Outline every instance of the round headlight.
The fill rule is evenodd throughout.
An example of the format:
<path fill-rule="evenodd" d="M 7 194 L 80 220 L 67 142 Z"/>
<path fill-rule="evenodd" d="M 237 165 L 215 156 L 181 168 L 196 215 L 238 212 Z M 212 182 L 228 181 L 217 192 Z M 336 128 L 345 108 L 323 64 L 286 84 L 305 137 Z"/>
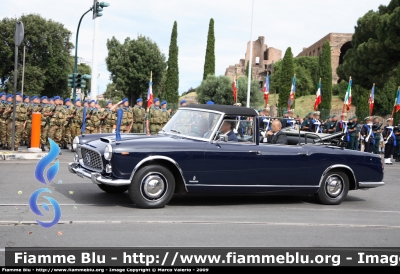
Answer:
<path fill-rule="evenodd" d="M 73 143 L 72 146 L 75 151 L 77 147 L 77 146 L 79 143 L 79 137 L 77 136 L 73 139 Z"/>
<path fill-rule="evenodd" d="M 109 144 L 108 144 L 105 149 L 104 154 L 104 158 L 109 161 L 110 159 L 111 161 L 112 153 L 112 146 Z"/>

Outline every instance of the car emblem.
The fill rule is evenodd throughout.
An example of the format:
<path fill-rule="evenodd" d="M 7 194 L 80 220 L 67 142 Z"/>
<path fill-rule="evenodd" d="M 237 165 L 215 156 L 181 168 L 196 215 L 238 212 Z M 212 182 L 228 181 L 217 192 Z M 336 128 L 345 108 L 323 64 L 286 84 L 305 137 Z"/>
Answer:
<path fill-rule="evenodd" d="M 196 176 L 194 176 L 193 179 L 193 181 L 196 181 Z"/>
<path fill-rule="evenodd" d="M 90 165 L 91 158 L 89 154 L 87 154 L 85 155 L 85 159 L 88 165 L 89 163 Z"/>

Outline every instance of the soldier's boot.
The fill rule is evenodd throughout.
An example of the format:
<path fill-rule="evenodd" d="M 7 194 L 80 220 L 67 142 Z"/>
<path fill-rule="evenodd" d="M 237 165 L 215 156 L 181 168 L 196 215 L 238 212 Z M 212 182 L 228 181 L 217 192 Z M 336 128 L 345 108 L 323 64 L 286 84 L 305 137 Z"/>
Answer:
<path fill-rule="evenodd" d="M 400 155 L 396 155 L 395 163 L 396 162 L 400 162 Z"/>
<path fill-rule="evenodd" d="M 64 144 L 62 148 L 63 149 L 69 149 L 67 145 L 68 144 Z"/>
<path fill-rule="evenodd" d="M 45 148 L 43 144 L 41 146 L 42 151 L 44 152 L 45 150 Z"/>

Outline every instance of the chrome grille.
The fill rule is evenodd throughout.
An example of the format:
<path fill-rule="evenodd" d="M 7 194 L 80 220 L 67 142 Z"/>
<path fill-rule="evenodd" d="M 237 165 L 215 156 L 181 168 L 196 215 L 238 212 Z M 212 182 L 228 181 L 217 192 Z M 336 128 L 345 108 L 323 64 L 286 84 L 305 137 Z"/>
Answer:
<path fill-rule="evenodd" d="M 101 154 L 97 151 L 81 147 L 82 162 L 83 162 L 84 167 L 97 171 L 102 171 L 103 169 L 103 165 L 102 158 Z"/>

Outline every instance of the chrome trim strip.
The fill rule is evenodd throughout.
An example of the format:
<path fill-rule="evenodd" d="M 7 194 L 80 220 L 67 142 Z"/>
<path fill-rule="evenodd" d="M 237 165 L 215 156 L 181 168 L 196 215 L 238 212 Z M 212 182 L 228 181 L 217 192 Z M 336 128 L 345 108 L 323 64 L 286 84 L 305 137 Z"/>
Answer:
<path fill-rule="evenodd" d="M 128 185 L 132 182 L 130 180 L 118 179 L 109 179 L 104 177 L 99 173 L 90 173 L 88 172 L 79 165 L 75 163 L 69 163 L 68 168 L 71 173 L 78 173 L 82 175 L 84 177 L 91 179 L 91 181 L 95 184 L 103 184 L 107 185 L 116 186 Z"/>
<path fill-rule="evenodd" d="M 383 182 L 359 182 L 359 189 L 364 189 L 373 188 L 381 186 L 383 186 L 386 184 Z"/>
<path fill-rule="evenodd" d="M 350 167 L 345 165 L 337 164 L 338 165 L 333 165 L 328 167 L 323 173 L 322 175 L 318 186 L 320 187 L 322 183 L 322 181 L 325 175 L 331 170 L 335 168 L 344 168 L 350 170 L 353 176 L 355 183 L 355 190 L 358 189 L 357 180 L 356 182 L 356 177 L 353 171 Z"/>
<path fill-rule="evenodd" d="M 288 187 L 286 188 L 294 187 L 311 188 L 315 188 L 318 186 L 302 185 L 224 185 L 206 184 L 189 184 L 189 186 L 210 186 L 227 187 Z"/>
<path fill-rule="evenodd" d="M 166 160 L 174 164 L 178 169 L 180 173 L 185 186 L 185 190 L 188 192 L 187 188 L 186 187 L 186 182 L 184 178 L 183 173 L 178 163 L 174 160 L 168 157 L 164 156 L 150 156 L 143 159 L 136 165 L 131 174 L 129 181 L 131 182 L 137 170 L 146 162 L 153 160 L 161 159 L 162 160 Z"/>

